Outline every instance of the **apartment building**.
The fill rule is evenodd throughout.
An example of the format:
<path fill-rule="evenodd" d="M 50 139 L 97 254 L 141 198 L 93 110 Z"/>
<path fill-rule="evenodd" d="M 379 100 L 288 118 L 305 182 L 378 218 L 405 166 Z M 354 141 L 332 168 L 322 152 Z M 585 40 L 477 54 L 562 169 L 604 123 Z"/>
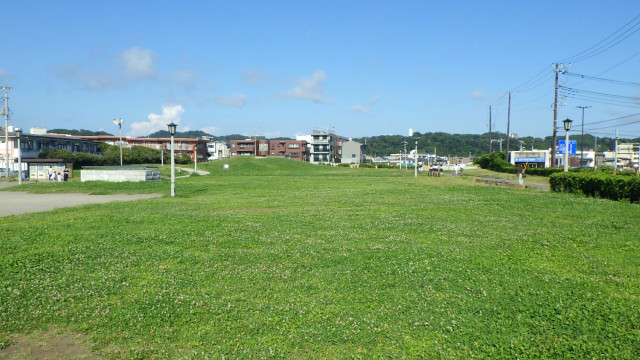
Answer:
<path fill-rule="evenodd" d="M 274 156 L 288 158 L 300 161 L 306 161 L 308 157 L 307 141 L 281 139 L 283 140 L 268 140 L 263 137 L 252 137 L 252 138 L 241 140 L 231 140 L 229 144 L 231 157 L 240 156 L 261 156 L 259 157 Z"/>

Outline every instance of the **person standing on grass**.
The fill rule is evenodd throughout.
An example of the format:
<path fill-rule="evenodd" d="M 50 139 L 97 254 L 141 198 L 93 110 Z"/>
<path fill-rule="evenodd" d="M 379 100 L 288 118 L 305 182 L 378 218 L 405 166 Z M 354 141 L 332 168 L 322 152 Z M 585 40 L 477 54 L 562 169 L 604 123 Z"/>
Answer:
<path fill-rule="evenodd" d="M 457 176 L 458 174 L 459 167 L 456 163 L 453 168 L 453 172 L 454 176 Z"/>
<path fill-rule="evenodd" d="M 63 171 L 63 180 L 66 181 L 68 180 L 69 175 L 69 171 L 67 167 L 65 167 Z"/>
<path fill-rule="evenodd" d="M 53 179 L 53 171 L 51 165 L 48 170 L 48 179 L 51 180 Z"/>
<path fill-rule="evenodd" d="M 519 165 L 517 171 L 518 180 L 518 184 L 522 185 L 523 183 L 523 179 L 524 169 L 522 165 Z"/>

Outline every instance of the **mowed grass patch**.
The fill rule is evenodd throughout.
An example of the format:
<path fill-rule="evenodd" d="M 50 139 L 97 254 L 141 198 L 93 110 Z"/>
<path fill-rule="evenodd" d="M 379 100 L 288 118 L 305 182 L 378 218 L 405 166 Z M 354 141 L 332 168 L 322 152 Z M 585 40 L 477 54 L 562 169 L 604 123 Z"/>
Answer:
<path fill-rule="evenodd" d="M 55 210 L 47 213 L 0 218 L 0 333 L 4 336 L 61 327 L 89 335 L 95 351 L 108 358 L 206 358 L 210 357 L 327 358 L 376 357 L 479 358 L 634 358 L 640 353 L 638 268 L 639 206 L 537 191 L 471 185 L 460 179 L 419 177 L 398 170 L 334 168 L 277 159 L 228 159 L 229 170 L 222 169 L 223 161 L 200 164 L 212 174 L 179 179 L 176 197 Z"/>

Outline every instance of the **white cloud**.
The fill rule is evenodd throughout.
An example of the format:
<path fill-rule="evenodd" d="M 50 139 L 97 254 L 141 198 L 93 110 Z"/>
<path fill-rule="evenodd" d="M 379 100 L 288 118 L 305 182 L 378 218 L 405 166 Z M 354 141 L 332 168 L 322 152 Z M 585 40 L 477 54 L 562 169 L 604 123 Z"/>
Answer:
<path fill-rule="evenodd" d="M 151 50 L 137 47 L 133 47 L 124 51 L 117 55 L 112 54 L 94 53 L 90 54 L 82 61 L 52 68 L 53 72 L 61 78 L 74 82 L 82 84 L 85 88 L 92 90 L 103 90 L 111 88 L 123 88 L 129 86 L 136 81 L 150 79 L 155 77 L 156 73 L 155 59 L 157 55 Z"/>
<path fill-rule="evenodd" d="M 314 102 L 321 103 L 327 102 L 324 98 L 323 84 L 327 77 L 327 75 L 322 70 L 317 70 L 310 76 L 301 78 L 296 81 L 297 85 L 295 88 L 285 94 L 288 97 L 306 99 Z"/>
<path fill-rule="evenodd" d="M 487 99 L 486 93 L 484 91 L 480 90 L 475 90 L 477 91 L 473 91 L 469 96 L 470 99 L 476 101 L 483 101 Z"/>
<path fill-rule="evenodd" d="M 219 132 L 220 130 L 220 128 L 216 126 L 209 126 L 207 127 L 201 128 L 200 130 L 209 134 L 213 135 Z"/>
<path fill-rule="evenodd" d="M 243 94 L 235 93 L 234 95 L 228 96 L 218 97 L 216 100 L 217 103 L 221 105 L 228 106 L 238 107 L 242 107 L 247 104 L 246 96 Z"/>
<path fill-rule="evenodd" d="M 352 111 L 361 113 L 362 114 L 369 114 L 371 110 L 361 105 L 357 104 L 351 108 Z"/>
<path fill-rule="evenodd" d="M 140 79 L 151 78 L 155 76 L 156 68 L 155 64 L 156 54 L 151 50 L 138 47 L 133 47 L 121 53 L 120 57 L 126 73 L 129 77 L 136 80 Z"/>
<path fill-rule="evenodd" d="M 363 114 L 370 114 L 371 110 L 367 107 L 363 106 L 362 104 L 368 105 L 374 104 L 380 101 L 381 98 L 380 95 L 375 95 L 365 101 L 361 104 L 357 104 L 352 107 L 351 111 L 357 112 Z"/>
<path fill-rule="evenodd" d="M 149 113 L 148 117 L 148 121 L 138 122 L 131 123 L 131 131 L 126 135 L 131 136 L 143 136 L 161 130 L 167 130 L 167 125 L 171 123 L 180 124 L 181 120 L 180 116 L 186 110 L 180 105 L 176 105 L 166 104 L 162 106 L 162 114 Z M 183 129 L 178 129 L 178 131 L 189 131 L 185 128 Z"/>

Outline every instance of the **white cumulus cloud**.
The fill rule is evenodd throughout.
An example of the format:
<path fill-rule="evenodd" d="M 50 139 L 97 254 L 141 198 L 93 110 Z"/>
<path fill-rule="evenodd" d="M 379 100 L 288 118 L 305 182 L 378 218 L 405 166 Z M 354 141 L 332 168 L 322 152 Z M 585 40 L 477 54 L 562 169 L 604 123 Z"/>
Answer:
<path fill-rule="evenodd" d="M 317 70 L 310 76 L 301 78 L 296 81 L 297 86 L 286 94 L 287 97 L 305 99 L 319 103 L 323 103 L 327 102 L 324 98 L 323 84 L 327 77 L 326 73 L 321 70 Z"/>
<path fill-rule="evenodd" d="M 131 123 L 131 131 L 127 134 L 130 136 L 143 136 L 161 130 L 167 130 L 167 125 L 173 122 L 174 123 L 179 125 L 181 120 L 181 115 L 186 110 L 180 105 L 166 104 L 162 106 L 162 114 L 149 113 L 148 117 L 148 121 L 137 122 Z M 178 129 L 178 131 L 188 131 L 188 129 Z"/>

